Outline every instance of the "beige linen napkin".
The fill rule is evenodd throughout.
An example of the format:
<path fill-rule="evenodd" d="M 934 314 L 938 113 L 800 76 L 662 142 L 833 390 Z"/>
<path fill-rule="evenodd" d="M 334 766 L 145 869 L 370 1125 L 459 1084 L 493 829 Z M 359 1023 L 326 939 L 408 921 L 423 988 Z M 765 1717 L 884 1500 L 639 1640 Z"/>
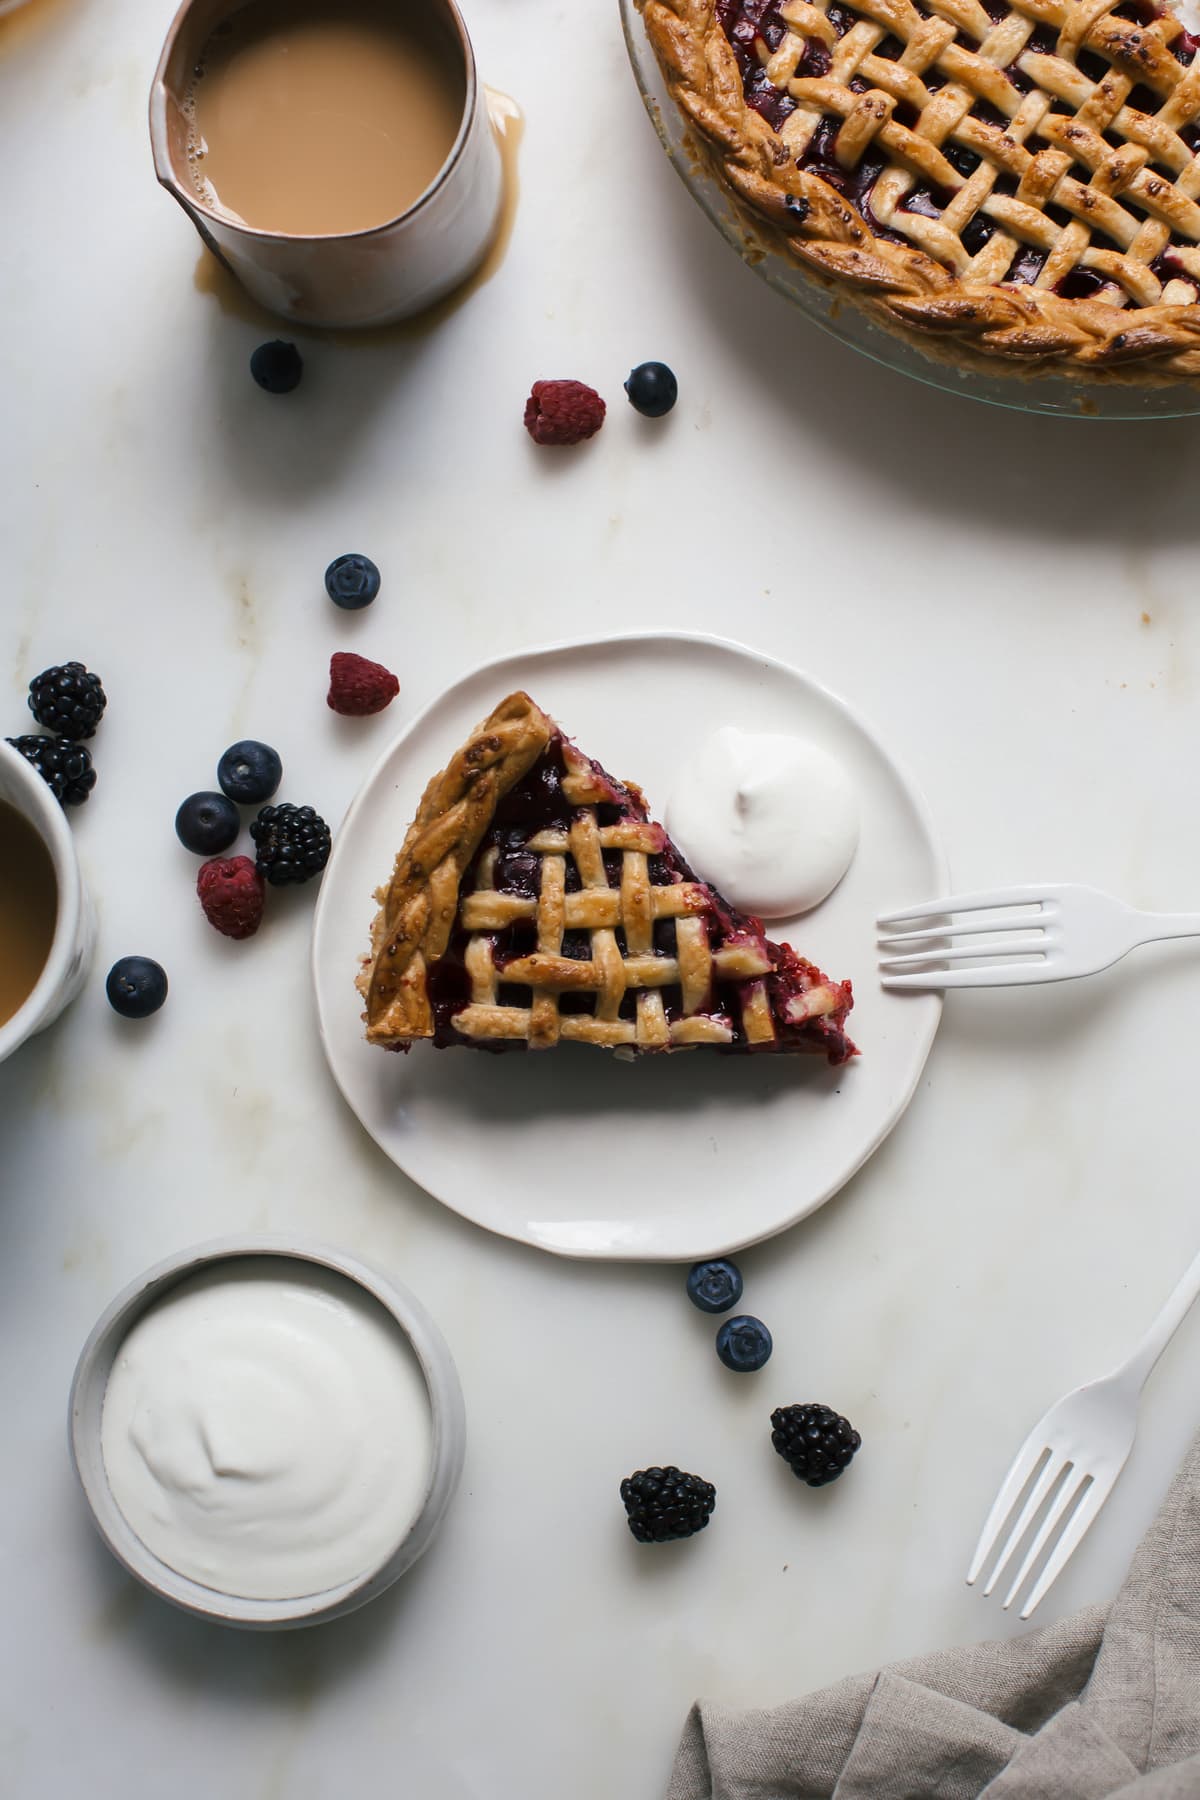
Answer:
<path fill-rule="evenodd" d="M 860 1676 L 774 1709 L 736 1712 L 700 1701 L 688 1718 L 666 1800 L 1038 1800 L 1200 1800 L 1200 1442 L 1197 1437 L 1110 1610 L 1093 1606 L 1047 1629 L 1017 1639 L 949 1650 Z"/>

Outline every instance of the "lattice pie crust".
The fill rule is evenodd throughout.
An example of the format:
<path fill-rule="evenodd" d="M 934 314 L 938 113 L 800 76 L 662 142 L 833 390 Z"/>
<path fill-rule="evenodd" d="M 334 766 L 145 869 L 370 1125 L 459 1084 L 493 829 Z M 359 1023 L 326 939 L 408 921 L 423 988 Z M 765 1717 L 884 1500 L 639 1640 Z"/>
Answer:
<path fill-rule="evenodd" d="M 1195 38 L 1151 0 L 661 0 L 646 0 L 645 25 L 674 95 L 736 195 L 802 265 L 849 291 L 876 320 L 944 356 L 1090 376 L 1172 380 L 1200 375 L 1200 66 Z"/>

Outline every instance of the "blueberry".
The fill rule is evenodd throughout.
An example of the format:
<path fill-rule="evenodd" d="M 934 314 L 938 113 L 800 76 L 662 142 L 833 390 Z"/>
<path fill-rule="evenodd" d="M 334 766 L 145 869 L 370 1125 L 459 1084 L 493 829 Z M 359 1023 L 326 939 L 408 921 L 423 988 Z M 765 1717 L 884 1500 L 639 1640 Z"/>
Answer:
<path fill-rule="evenodd" d="M 743 1289 L 743 1280 L 739 1269 L 731 1260 L 719 1259 L 694 1264 L 687 1277 L 687 1294 L 692 1303 L 704 1312 L 714 1314 L 728 1311 L 740 1300 Z"/>
<path fill-rule="evenodd" d="M 199 792 L 189 796 L 180 806 L 175 817 L 175 831 L 183 846 L 198 855 L 213 856 L 228 848 L 237 838 L 240 828 L 240 817 L 233 801 L 220 792 Z"/>
<path fill-rule="evenodd" d="M 217 771 L 220 788 L 229 799 L 242 804 L 259 804 L 269 799 L 278 789 L 282 776 L 282 760 L 271 746 L 254 740 L 242 740 L 229 747 L 220 758 Z"/>
<path fill-rule="evenodd" d="M 112 1008 L 124 1018 L 143 1019 L 158 1011 L 167 999 L 168 981 L 164 970 L 156 961 L 140 956 L 128 956 L 117 961 L 110 970 L 106 982 L 106 994 Z"/>
<path fill-rule="evenodd" d="M 624 385 L 631 405 L 643 416 L 657 418 L 669 413 L 676 403 L 678 392 L 677 380 L 671 369 L 661 362 L 646 362 L 633 369 Z"/>
<path fill-rule="evenodd" d="M 749 1315 L 740 1315 L 726 1321 L 720 1328 L 716 1338 L 717 1354 L 724 1365 L 736 1372 L 753 1372 L 763 1367 L 771 1355 L 773 1346 L 771 1334 L 761 1321 Z"/>
<path fill-rule="evenodd" d="M 329 565 L 325 573 L 325 588 L 333 603 L 344 610 L 359 610 L 371 604 L 379 594 L 381 583 L 380 571 L 371 559 L 355 553 L 349 553 L 338 557 Z"/>
<path fill-rule="evenodd" d="M 251 374 L 256 383 L 267 392 L 278 394 L 290 392 L 299 385 L 303 371 L 303 361 L 294 343 L 274 339 L 257 347 L 252 354 L 250 361 Z"/>

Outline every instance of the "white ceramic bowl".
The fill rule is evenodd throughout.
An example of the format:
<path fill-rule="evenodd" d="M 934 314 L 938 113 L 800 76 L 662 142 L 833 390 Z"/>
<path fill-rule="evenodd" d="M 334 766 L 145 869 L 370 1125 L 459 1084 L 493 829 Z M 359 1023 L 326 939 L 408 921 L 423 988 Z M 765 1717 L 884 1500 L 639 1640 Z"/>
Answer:
<path fill-rule="evenodd" d="M 69 1434 L 72 1459 L 99 1533 L 117 1560 L 151 1591 L 184 1610 L 216 1622 L 248 1629 L 284 1629 L 320 1623 L 352 1612 L 384 1591 L 420 1557 L 435 1536 L 459 1481 L 465 1449 L 465 1415 L 460 1385 L 449 1349 L 429 1314 L 406 1288 L 350 1255 L 334 1249 L 273 1236 L 225 1238 L 184 1250 L 145 1272 L 116 1297 L 96 1324 L 79 1358 L 70 1396 Z M 335 1271 L 370 1293 L 396 1320 L 411 1344 L 426 1381 L 433 1422 L 433 1444 L 423 1504 L 412 1524 L 376 1567 L 321 1593 L 285 1600 L 264 1600 L 224 1594 L 177 1573 L 146 1548 L 121 1513 L 108 1483 L 101 1448 L 101 1415 L 109 1375 L 120 1347 L 135 1323 L 168 1289 L 214 1263 L 251 1256 L 292 1259 Z"/>
<path fill-rule="evenodd" d="M 0 800 L 7 802 L 32 824 L 50 852 L 58 889 L 58 916 L 50 953 L 38 981 L 21 1008 L 0 1028 L 0 1063 L 29 1038 L 50 1024 L 80 992 L 90 967 L 95 935 L 94 915 L 83 882 L 72 833 L 62 808 L 37 770 L 20 753 L 0 739 Z"/>

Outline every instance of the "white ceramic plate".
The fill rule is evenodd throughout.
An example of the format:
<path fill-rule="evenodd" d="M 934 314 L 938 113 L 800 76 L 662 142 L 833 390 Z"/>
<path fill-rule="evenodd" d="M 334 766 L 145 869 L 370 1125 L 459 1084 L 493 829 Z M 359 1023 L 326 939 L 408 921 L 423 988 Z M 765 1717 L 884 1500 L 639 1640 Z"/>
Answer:
<path fill-rule="evenodd" d="M 368 1132 L 397 1165 L 436 1198 L 488 1229 L 567 1256 L 691 1261 L 768 1238 L 831 1198 L 884 1139 L 912 1097 L 941 1015 L 937 995 L 884 993 L 875 976 L 874 920 L 880 911 L 945 890 L 947 872 L 922 800 L 866 727 L 838 700 L 801 673 L 741 647 L 710 638 L 661 633 L 563 645 L 516 655 L 465 675 L 406 728 L 374 768 L 345 818 L 323 880 L 314 926 L 313 964 L 320 1029 L 335 1080 Z M 619 777 L 642 785 L 655 817 L 663 811 L 682 758 L 718 724 L 807 735 L 841 759 L 859 786 L 862 836 L 854 864 L 834 894 L 802 920 L 769 927 L 836 978 L 852 977 L 857 997 L 849 1027 L 863 1055 L 839 1070 L 810 1057 L 732 1057 L 700 1051 L 622 1063 L 588 1046 L 565 1045 L 548 1054 L 499 1056 L 419 1045 L 404 1056 L 366 1046 L 354 980 L 374 912 L 373 890 L 386 879 L 426 782 L 505 693 L 524 687 L 588 753 Z"/>

